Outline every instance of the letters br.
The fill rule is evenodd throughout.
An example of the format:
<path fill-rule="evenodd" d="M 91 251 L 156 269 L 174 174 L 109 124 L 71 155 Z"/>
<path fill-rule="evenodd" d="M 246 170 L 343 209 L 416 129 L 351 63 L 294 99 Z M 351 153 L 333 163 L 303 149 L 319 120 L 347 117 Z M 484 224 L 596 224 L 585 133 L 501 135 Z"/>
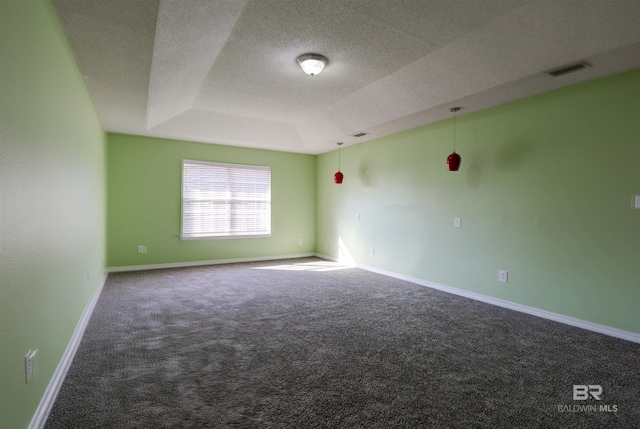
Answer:
<path fill-rule="evenodd" d="M 594 399 L 599 400 L 603 390 L 600 385 L 573 385 L 573 400 L 588 400 L 591 395 Z"/>

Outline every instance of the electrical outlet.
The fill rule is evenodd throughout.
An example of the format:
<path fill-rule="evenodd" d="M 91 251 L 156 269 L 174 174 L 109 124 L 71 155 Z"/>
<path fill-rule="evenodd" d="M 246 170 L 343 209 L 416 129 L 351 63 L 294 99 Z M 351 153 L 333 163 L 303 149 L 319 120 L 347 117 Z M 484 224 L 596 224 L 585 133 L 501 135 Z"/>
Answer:
<path fill-rule="evenodd" d="M 461 218 L 454 218 L 454 227 L 457 228 L 461 228 L 462 224 L 461 226 Z"/>
<path fill-rule="evenodd" d="M 505 283 L 508 283 L 508 272 L 503 270 L 499 270 L 501 271 L 498 271 L 498 281 Z"/>
<path fill-rule="evenodd" d="M 145 254 L 147 253 L 147 249 L 146 246 L 142 245 L 139 245 L 138 248 L 138 253 Z"/>
<path fill-rule="evenodd" d="M 376 248 L 372 247 L 370 249 L 370 254 L 371 256 L 375 256 L 375 249 Z"/>
<path fill-rule="evenodd" d="M 640 195 L 635 195 L 634 206 L 635 209 L 640 209 Z"/>
<path fill-rule="evenodd" d="M 358 253 L 359 251 L 359 247 L 357 244 L 355 247 L 355 252 Z"/>
<path fill-rule="evenodd" d="M 38 372 L 38 366 L 37 355 L 38 349 L 34 350 L 30 350 L 25 356 L 25 380 L 27 384 L 32 383 L 36 376 Z"/>
<path fill-rule="evenodd" d="M 302 238 L 299 238 L 298 243 L 298 245 L 302 245 L 303 243 L 303 242 Z"/>

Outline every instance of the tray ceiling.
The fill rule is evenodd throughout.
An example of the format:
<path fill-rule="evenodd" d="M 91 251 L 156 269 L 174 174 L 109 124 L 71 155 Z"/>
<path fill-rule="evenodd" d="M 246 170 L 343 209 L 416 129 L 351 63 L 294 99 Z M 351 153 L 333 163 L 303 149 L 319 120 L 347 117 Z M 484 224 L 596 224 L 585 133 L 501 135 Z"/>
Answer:
<path fill-rule="evenodd" d="M 104 128 L 112 132 L 312 154 L 335 150 L 338 140 L 350 145 L 450 117 L 449 107 L 463 105 L 463 114 L 572 84 L 640 67 L 640 0 L 393 0 L 325 0 L 314 2 L 298 0 L 52 0 Z M 319 76 L 309 77 L 297 66 L 296 57 L 308 51 L 328 56 L 329 64 Z M 550 77 L 546 71 L 579 61 L 586 61 L 592 67 L 559 77 Z M 365 137 L 352 137 L 356 132 L 367 132 Z"/>

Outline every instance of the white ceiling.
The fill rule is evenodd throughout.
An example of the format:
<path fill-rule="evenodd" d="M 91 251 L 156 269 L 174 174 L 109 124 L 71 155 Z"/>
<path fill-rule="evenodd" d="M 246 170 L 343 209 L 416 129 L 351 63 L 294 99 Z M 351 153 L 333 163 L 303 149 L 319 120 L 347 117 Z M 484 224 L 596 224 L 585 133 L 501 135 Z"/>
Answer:
<path fill-rule="evenodd" d="M 568 85 L 640 67 L 640 0 L 156 0 L 52 0 L 105 130 L 113 132 L 313 154 L 335 150 L 338 140 L 350 145 L 450 117 L 449 107 L 463 106 L 460 115 Z M 296 57 L 309 51 L 329 57 L 329 64 L 319 76 L 309 77 L 297 66 Z M 593 67 L 555 78 L 545 72 L 578 61 L 586 61 Z M 361 130 L 370 134 L 360 138 L 351 136 Z"/>

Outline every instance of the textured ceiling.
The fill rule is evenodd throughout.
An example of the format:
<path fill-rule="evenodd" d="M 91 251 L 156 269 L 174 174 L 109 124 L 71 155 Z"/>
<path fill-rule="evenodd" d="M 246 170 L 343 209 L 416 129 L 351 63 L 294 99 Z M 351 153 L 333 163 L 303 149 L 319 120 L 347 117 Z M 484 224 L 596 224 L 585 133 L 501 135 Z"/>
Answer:
<path fill-rule="evenodd" d="M 333 150 L 337 141 L 350 145 L 450 117 L 449 107 L 463 106 L 460 115 L 556 88 L 640 67 L 640 0 L 321 0 L 52 0 L 103 125 L 106 131 L 314 154 Z M 329 64 L 319 76 L 309 77 L 297 66 L 296 57 L 309 51 L 329 57 Z M 578 61 L 587 61 L 592 67 L 554 79 L 545 72 Z M 351 136 L 361 130 L 370 134 L 360 138 Z"/>

